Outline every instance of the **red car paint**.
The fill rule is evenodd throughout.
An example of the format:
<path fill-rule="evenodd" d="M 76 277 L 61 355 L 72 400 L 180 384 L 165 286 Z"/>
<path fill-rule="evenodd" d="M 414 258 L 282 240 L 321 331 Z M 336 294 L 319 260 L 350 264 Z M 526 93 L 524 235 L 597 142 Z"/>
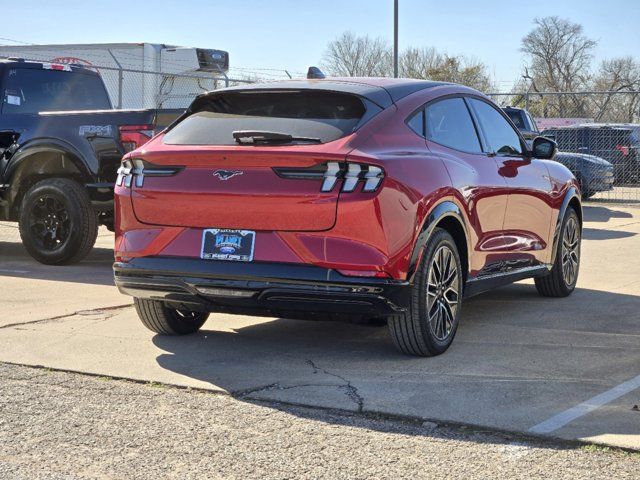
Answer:
<path fill-rule="evenodd" d="M 481 95 L 476 91 L 456 85 L 443 85 L 416 92 L 401 99 L 378 114 L 356 132 L 333 142 L 317 145 L 257 146 L 185 146 L 164 144 L 162 133 L 139 149 L 128 154 L 124 159 L 141 159 L 157 165 L 178 165 L 185 168 L 171 178 L 148 177 L 142 187 L 116 186 L 116 261 L 125 262 L 136 257 L 159 256 L 199 259 L 203 227 L 256 229 L 254 261 L 313 265 L 337 270 L 347 275 L 388 277 L 399 280 L 406 280 L 411 272 L 411 260 L 418 237 L 429 215 L 437 205 L 449 200 L 460 208 L 467 228 L 468 276 L 473 277 L 501 262 L 532 261 L 550 265 L 555 226 L 562 203 L 568 190 L 577 185 L 570 171 L 555 162 L 528 158 L 467 154 L 436 144 L 417 135 L 404 122 L 411 113 L 429 101 L 448 95 Z M 341 179 L 331 192 L 321 193 L 318 181 L 280 178 L 273 173 L 272 167 L 305 167 L 329 161 L 352 162 L 378 166 L 384 169 L 385 176 L 379 189 L 372 193 L 363 193 L 361 184 L 351 193 L 341 191 Z M 243 172 L 227 181 L 214 181 L 211 173 L 219 167 Z M 384 87 L 396 81 L 391 79 L 358 79 L 363 82 Z"/>

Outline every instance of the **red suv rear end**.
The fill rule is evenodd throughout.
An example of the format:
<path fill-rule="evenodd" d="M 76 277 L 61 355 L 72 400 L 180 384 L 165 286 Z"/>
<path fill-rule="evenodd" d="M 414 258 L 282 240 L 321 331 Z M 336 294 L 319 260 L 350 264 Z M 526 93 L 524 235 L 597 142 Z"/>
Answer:
<path fill-rule="evenodd" d="M 407 353 L 426 355 L 444 352 L 455 335 L 465 283 L 489 264 L 487 254 L 469 255 L 478 239 L 473 227 L 476 212 L 453 181 L 445 162 L 427 148 L 424 129 L 424 113 L 414 113 L 427 100 L 462 91 L 478 94 L 462 87 L 423 81 L 335 79 L 282 82 L 216 91 L 198 97 L 184 115 L 158 137 L 124 157 L 116 185 L 116 213 L 115 280 L 121 291 L 134 297 L 142 322 L 155 332 L 170 334 L 192 333 L 200 328 L 211 311 L 302 318 L 324 318 L 328 314 L 346 314 L 390 319 L 390 330 L 399 348 Z M 543 238 L 544 247 L 531 257 L 527 276 L 548 274 L 551 268 L 549 238 Z M 504 214 L 505 192 L 483 205 L 488 214 Z M 412 310 L 427 309 L 425 325 L 413 324 Z M 545 213 L 545 236 L 554 218 Z M 434 248 L 433 237 L 441 238 Z"/>

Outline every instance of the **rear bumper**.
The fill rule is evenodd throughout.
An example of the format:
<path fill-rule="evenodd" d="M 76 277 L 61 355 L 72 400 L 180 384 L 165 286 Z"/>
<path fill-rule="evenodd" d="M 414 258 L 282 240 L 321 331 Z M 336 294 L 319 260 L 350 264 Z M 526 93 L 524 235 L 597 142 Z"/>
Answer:
<path fill-rule="evenodd" d="M 177 304 L 191 305 L 194 309 L 269 316 L 297 316 L 312 317 L 314 313 L 343 313 L 376 316 L 387 316 L 405 311 L 410 299 L 410 287 L 408 282 L 383 279 L 350 277 L 344 276 L 333 270 L 313 266 L 279 263 L 255 262 L 250 263 L 215 261 L 166 257 L 144 257 L 114 264 L 115 282 L 121 292 L 139 298 L 155 299 Z"/>

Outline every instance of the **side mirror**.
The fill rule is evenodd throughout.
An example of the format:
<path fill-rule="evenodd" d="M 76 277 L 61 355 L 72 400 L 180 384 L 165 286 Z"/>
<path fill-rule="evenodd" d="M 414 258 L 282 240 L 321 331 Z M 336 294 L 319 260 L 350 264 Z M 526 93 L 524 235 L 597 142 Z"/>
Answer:
<path fill-rule="evenodd" d="M 557 152 L 557 146 L 555 142 L 547 138 L 538 136 L 533 141 L 531 149 L 531 154 L 534 158 L 543 159 L 553 159 Z"/>

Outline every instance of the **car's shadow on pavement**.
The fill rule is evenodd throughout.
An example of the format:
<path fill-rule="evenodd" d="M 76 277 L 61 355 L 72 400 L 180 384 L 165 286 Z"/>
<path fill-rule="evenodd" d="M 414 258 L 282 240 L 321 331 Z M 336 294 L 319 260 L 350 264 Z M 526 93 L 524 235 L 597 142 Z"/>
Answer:
<path fill-rule="evenodd" d="M 637 320 L 640 297 L 579 288 L 567 299 L 540 298 L 531 284 L 516 284 L 472 299 L 464 305 L 462 322 L 452 347 L 443 355 L 431 358 L 407 357 L 396 352 L 384 328 L 341 323 L 280 319 L 255 322 L 239 316 L 237 329 L 215 330 L 216 313 L 198 334 L 180 338 L 155 335 L 152 342 L 164 352 L 156 358 L 161 368 L 220 387 L 243 401 L 274 401 L 289 404 L 403 415 L 490 426 L 508 430 L 525 429 L 555 414 L 640 373 L 640 324 Z M 614 433 L 637 434 L 638 426 L 621 424 Z"/>
<path fill-rule="evenodd" d="M 631 213 L 604 206 L 589 204 L 591 205 L 583 205 L 583 214 L 585 222 L 607 222 L 614 218 L 634 218 Z"/>
<path fill-rule="evenodd" d="M 583 228 L 583 239 L 588 240 L 612 240 L 626 238 L 631 237 L 636 235 L 636 232 L 631 232 L 616 230 L 612 230 L 589 228 Z"/>

